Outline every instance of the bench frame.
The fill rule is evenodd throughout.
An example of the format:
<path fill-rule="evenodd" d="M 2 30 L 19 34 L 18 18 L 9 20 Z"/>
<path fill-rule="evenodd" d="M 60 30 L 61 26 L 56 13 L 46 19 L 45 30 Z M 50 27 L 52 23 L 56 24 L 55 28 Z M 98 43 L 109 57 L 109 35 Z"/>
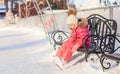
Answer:
<path fill-rule="evenodd" d="M 93 14 L 87 17 L 88 22 L 89 30 L 91 33 L 91 34 L 87 36 L 83 39 L 84 51 L 80 49 L 77 50 L 80 51 L 81 51 L 85 53 L 85 58 L 87 62 L 88 60 L 88 58 L 91 53 L 94 54 L 92 53 L 96 54 L 100 59 L 102 56 L 100 57 L 101 54 L 106 52 L 107 51 L 102 51 L 102 50 L 105 46 L 102 40 L 106 37 L 104 36 L 111 35 L 115 36 L 117 31 L 117 24 L 115 20 L 109 19 L 106 18 L 98 14 Z M 65 32 L 60 30 L 56 30 L 58 31 L 54 31 L 52 34 L 52 38 L 54 42 L 54 47 L 55 51 L 56 49 L 57 44 L 59 46 L 61 46 L 65 39 L 66 40 L 69 36 L 68 37 L 68 33 Z M 113 50 L 108 52 L 113 53 L 114 53 L 115 42 L 115 38 L 113 38 L 111 43 L 113 48 L 110 50 Z M 88 47 L 86 47 L 86 43 L 87 39 L 89 39 L 90 37 L 92 41 L 90 46 Z M 104 41 L 105 43 L 108 41 Z"/>
<path fill-rule="evenodd" d="M 113 48 L 114 45 L 115 47 L 116 40 L 120 45 L 120 40 L 117 38 L 120 36 L 114 35 L 106 35 L 102 40 L 101 44 L 104 44 L 104 47 L 102 48 L 101 49 L 102 54 L 100 58 L 100 62 L 102 66 L 103 70 L 106 69 L 107 69 L 111 68 L 112 64 L 111 66 L 112 62 L 109 61 L 109 59 L 116 61 L 117 64 L 119 64 L 120 60 L 120 54 L 115 53 L 116 51 L 120 49 L 120 46 L 118 46 L 115 48 L 116 47 Z M 113 44 L 110 43 L 113 42 L 113 38 L 115 41 L 115 43 Z M 105 65 L 104 61 L 108 60 L 106 64 Z M 106 40 L 109 40 L 107 43 Z"/>

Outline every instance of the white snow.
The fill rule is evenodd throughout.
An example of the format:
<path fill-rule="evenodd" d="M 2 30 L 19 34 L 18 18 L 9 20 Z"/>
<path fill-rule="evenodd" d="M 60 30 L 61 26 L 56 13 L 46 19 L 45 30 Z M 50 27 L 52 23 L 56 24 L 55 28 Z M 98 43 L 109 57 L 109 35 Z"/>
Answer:
<path fill-rule="evenodd" d="M 22 25 L 17 26 L 13 24 L 14 25 L 9 24 L 8 26 L 2 26 L 7 23 L 3 22 L 5 21 L 0 20 L 0 22 L 2 25 L 0 29 L 0 74 L 97 74 L 120 74 L 120 66 L 114 67 L 109 70 L 105 71 L 103 71 L 101 66 L 99 60 L 96 60 L 96 62 L 90 62 L 92 61 L 86 62 L 84 58 L 84 54 L 79 52 L 74 53 L 74 54 L 71 59 L 71 60 L 67 65 L 66 63 L 65 68 L 62 72 L 52 61 L 52 57 L 51 54 L 54 50 L 53 45 L 52 46 L 46 38 L 45 33 L 43 29 L 43 27 L 32 27 L 29 24 L 34 21 L 29 20 L 27 21 L 25 19 L 21 21 L 22 22 L 20 23 L 25 25 Z M 24 23 L 26 22 L 29 22 L 28 24 Z M 30 27 L 28 27 L 29 25 Z"/>

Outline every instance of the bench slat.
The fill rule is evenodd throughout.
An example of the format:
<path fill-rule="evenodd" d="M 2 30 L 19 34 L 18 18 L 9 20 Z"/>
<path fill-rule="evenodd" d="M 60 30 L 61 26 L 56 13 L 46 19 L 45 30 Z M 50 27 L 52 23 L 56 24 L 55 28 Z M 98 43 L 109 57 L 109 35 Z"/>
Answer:
<path fill-rule="evenodd" d="M 113 60 L 120 61 L 120 55 L 118 54 L 104 54 L 102 55 L 108 58 Z"/>

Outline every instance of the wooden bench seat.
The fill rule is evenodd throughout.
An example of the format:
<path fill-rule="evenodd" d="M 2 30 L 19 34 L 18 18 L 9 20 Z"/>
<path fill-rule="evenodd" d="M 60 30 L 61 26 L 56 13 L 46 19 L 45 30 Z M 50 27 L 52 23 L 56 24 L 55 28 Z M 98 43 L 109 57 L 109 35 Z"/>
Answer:
<path fill-rule="evenodd" d="M 102 55 L 108 58 L 113 60 L 120 61 L 120 54 L 104 54 Z"/>

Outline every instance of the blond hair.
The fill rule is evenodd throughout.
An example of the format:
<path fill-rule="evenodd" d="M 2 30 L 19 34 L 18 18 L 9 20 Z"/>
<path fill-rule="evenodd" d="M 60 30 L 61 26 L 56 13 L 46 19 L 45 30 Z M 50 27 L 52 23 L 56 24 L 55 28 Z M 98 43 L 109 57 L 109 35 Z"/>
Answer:
<path fill-rule="evenodd" d="M 67 13 L 68 17 L 70 15 L 75 15 L 75 17 L 77 13 L 76 9 L 71 8 L 71 10 L 70 8 Z"/>

